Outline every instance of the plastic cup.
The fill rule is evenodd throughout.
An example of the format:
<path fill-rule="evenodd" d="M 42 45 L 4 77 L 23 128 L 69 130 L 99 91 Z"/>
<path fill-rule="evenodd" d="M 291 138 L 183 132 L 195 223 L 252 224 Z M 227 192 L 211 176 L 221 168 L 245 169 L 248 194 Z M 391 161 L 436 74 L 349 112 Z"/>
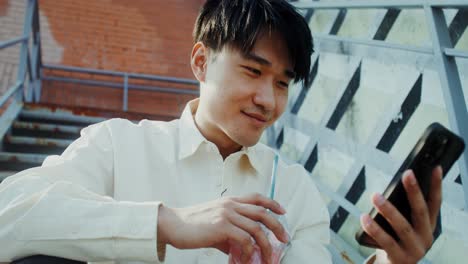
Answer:
<path fill-rule="evenodd" d="M 272 249 L 271 259 L 270 263 L 275 264 L 279 264 L 281 259 L 290 245 L 290 242 L 286 243 L 279 241 L 271 230 L 262 225 L 262 228 L 266 235 L 271 245 Z M 232 245 L 230 249 L 229 258 L 229 264 L 245 264 L 241 262 L 242 250 L 239 245 Z M 257 244 L 253 244 L 254 251 L 250 259 L 246 264 L 262 264 L 263 260 L 260 248 Z M 287 231 L 288 229 L 286 219 L 284 215 L 277 215 L 270 212 L 283 226 Z"/>

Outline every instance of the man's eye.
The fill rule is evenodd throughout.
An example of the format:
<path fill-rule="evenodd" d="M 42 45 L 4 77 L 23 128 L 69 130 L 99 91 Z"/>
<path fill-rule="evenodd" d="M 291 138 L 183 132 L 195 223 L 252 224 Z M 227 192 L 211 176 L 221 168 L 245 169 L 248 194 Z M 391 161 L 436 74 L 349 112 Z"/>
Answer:
<path fill-rule="evenodd" d="M 289 84 L 285 82 L 281 81 L 277 83 L 279 84 L 279 85 L 284 88 L 288 88 Z"/>
<path fill-rule="evenodd" d="M 261 71 L 257 69 L 251 67 L 245 66 L 243 66 L 243 67 L 252 73 L 256 75 L 261 75 Z"/>

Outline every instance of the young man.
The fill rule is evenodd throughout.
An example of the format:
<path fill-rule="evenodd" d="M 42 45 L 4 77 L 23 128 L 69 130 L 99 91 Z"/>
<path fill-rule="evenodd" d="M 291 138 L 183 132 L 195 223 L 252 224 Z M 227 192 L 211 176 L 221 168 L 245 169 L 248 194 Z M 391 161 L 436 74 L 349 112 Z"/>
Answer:
<path fill-rule="evenodd" d="M 312 41 L 307 22 L 284 0 L 208 0 L 201 11 L 195 27 L 195 43 L 191 57 L 191 65 L 194 75 L 200 82 L 200 98 L 189 102 L 180 119 L 170 122 L 142 121 L 137 126 L 125 120 L 115 119 L 91 126 L 83 130 L 80 138 L 70 145 L 62 155 L 48 157 L 42 167 L 30 169 L 6 179 L 0 186 L 0 260 L 10 260 L 34 254 L 41 254 L 88 261 L 114 260 L 118 263 L 158 262 L 165 259 L 166 263 L 227 263 L 227 254 L 233 245 L 241 247 L 243 262 L 249 259 L 256 243 L 260 248 L 266 264 L 270 262 L 271 246 L 260 226 L 260 222 L 271 230 L 279 240 L 292 242 L 281 263 L 332 263 L 325 246 L 329 241 L 329 217 L 324 203 L 308 174 L 301 166 L 279 163 L 275 201 L 266 198 L 275 151 L 257 142 L 263 131 L 275 122 L 284 111 L 287 101 L 289 84 L 293 81 L 308 81 Z M 402 239 L 397 243 L 365 215 L 363 227 L 387 252 L 380 252 L 368 263 L 416 263 L 432 244 L 432 232 L 440 204 L 440 169 L 434 172 L 433 195 L 427 206 L 411 173 L 404 178 L 413 210 L 414 229 L 391 204 L 375 196 L 374 203 L 393 225 Z M 287 217 L 289 239 L 284 228 L 266 209 Z"/>

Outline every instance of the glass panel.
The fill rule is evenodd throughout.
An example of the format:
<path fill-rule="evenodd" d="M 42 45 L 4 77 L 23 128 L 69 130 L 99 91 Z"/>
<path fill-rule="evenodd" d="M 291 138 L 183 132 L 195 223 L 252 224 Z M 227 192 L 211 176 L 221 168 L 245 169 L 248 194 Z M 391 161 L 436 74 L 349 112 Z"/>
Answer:
<path fill-rule="evenodd" d="M 296 83 L 292 83 L 289 85 L 288 92 L 288 106 L 291 107 L 294 105 L 294 101 L 293 100 L 297 98 L 297 96 L 301 91 L 303 86 L 302 82 L 298 82 Z"/>
<path fill-rule="evenodd" d="M 345 37 L 356 38 L 362 38 L 367 39 L 372 38 L 372 35 L 369 35 L 375 33 L 370 31 L 375 31 L 377 21 L 376 20 L 377 14 L 381 11 L 374 9 L 348 9 L 346 16 L 340 29 L 337 35 Z"/>
<path fill-rule="evenodd" d="M 462 35 L 458 41 L 455 47 L 457 49 L 465 51 L 468 51 L 468 27 L 467 27 Z"/>
<path fill-rule="evenodd" d="M 445 107 L 445 103 L 440 84 L 438 73 L 432 70 L 425 70 L 424 73 L 423 78 L 421 102 L 406 126 L 403 130 L 390 152 L 390 155 L 399 160 L 403 160 L 408 154 L 414 146 L 416 142 L 425 129 L 433 122 L 438 122 L 445 126 L 450 127 L 448 123 L 448 116 Z"/>
<path fill-rule="evenodd" d="M 452 44 L 455 44 L 456 49 L 464 50 L 468 50 L 468 31 L 466 26 L 466 17 L 464 11 L 459 11 L 463 13 L 457 13 L 460 12 L 456 9 L 443 9 L 444 13 L 447 24 L 447 28 L 448 27 L 452 26 L 452 30 L 454 35 L 452 37 Z M 453 37 L 458 39 L 457 43 L 454 43 Z M 465 28 L 462 27 L 465 26 Z"/>
<path fill-rule="evenodd" d="M 376 192 L 382 193 L 390 180 L 390 176 L 385 174 L 381 171 L 371 166 L 366 165 L 366 188 L 364 192 L 356 204 L 355 204 L 362 213 L 369 213 L 373 205 L 370 199 L 372 194 Z M 362 247 L 356 242 L 355 237 L 355 233 L 360 229 L 360 223 L 358 219 L 351 215 L 349 215 L 338 233 L 339 235 L 353 247 L 359 249 L 363 255 L 367 255 L 373 252 L 367 247 Z"/>
<path fill-rule="evenodd" d="M 308 136 L 297 130 L 289 127 L 285 127 L 283 132 L 284 138 L 283 143 L 280 149 L 281 153 L 292 161 L 298 162 L 301 158 L 310 138 Z"/>
<path fill-rule="evenodd" d="M 329 34 L 330 29 L 334 22 L 339 11 L 337 10 L 315 10 L 309 22 L 309 26 L 311 30 L 312 34 L 317 33 L 325 34 Z"/>
<path fill-rule="evenodd" d="M 354 57 L 323 52 L 319 58 L 319 63 L 318 72 L 313 84 L 305 98 L 303 103 L 298 112 L 298 117 L 316 123 L 320 123 L 323 115 L 332 101 L 334 101 L 338 92 L 344 86 L 354 72 L 354 68 L 356 64 L 356 58 Z"/>
<path fill-rule="evenodd" d="M 418 73 L 415 69 L 406 65 L 396 64 L 391 64 L 365 59 L 362 62 L 360 86 L 339 124 L 336 130 L 339 133 L 360 143 L 366 143 L 376 127 L 383 124 L 379 123 L 382 115 L 396 103 L 401 103 L 395 101 L 400 93 L 407 93 L 409 87 L 413 85 Z"/>
<path fill-rule="evenodd" d="M 396 21 L 394 25 L 387 36 L 386 41 L 391 42 L 402 44 L 412 45 L 419 46 L 431 46 L 431 39 L 429 35 L 428 28 L 426 24 L 426 20 L 424 10 L 420 9 L 416 9 L 412 10 L 402 10 Z"/>
<path fill-rule="evenodd" d="M 321 145 L 319 141 L 318 150 L 318 160 L 316 165 L 312 173 L 312 178 L 316 179 L 325 184 L 332 190 L 335 191 L 338 189 L 342 182 L 343 178 L 350 169 L 354 162 L 354 158 L 339 151 L 333 148 L 326 146 Z"/>

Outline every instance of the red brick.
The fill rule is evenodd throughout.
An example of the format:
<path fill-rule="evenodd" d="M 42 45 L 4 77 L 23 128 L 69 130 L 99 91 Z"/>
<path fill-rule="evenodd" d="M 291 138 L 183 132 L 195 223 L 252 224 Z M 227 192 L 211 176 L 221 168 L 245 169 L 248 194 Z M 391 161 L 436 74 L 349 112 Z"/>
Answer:
<path fill-rule="evenodd" d="M 47 18 L 53 37 L 63 49 L 63 54 L 61 64 L 65 65 L 119 71 L 188 78 L 194 79 L 188 62 L 193 43 L 192 36 L 193 24 L 203 0 L 181 0 L 164 1 L 142 0 L 105 0 L 83 1 L 65 0 L 60 1 L 48 0 L 40 0 L 40 9 Z M 117 110 L 122 108 L 122 89 L 100 88 L 53 82 L 44 82 L 42 96 L 44 102 L 106 108 Z M 192 96 L 169 94 L 130 90 L 129 95 L 129 110 L 157 114 L 166 112 L 177 115 Z M 187 86 L 132 80 L 132 82 L 162 87 L 187 88 Z M 80 78 L 87 77 L 79 74 L 67 75 L 62 72 L 48 71 L 47 75 L 70 76 Z M 123 78 L 98 77 L 94 76 L 95 80 L 115 81 L 121 83 Z"/>

